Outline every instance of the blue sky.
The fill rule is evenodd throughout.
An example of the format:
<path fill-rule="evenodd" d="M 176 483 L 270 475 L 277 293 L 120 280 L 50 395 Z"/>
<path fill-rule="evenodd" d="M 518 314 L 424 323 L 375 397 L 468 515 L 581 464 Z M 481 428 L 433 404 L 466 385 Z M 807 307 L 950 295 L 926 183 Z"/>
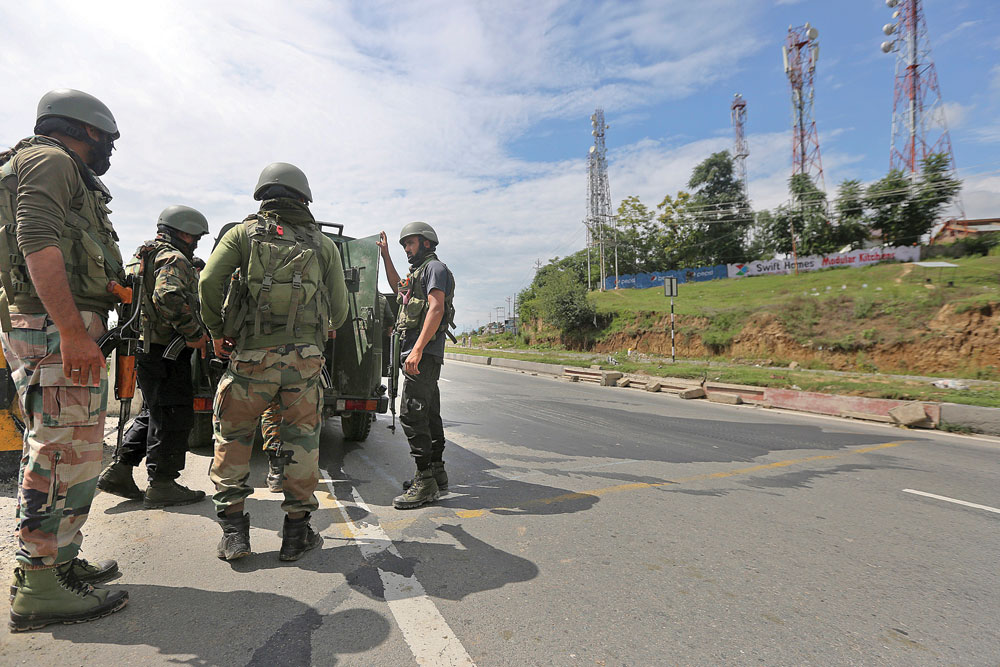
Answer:
<path fill-rule="evenodd" d="M 0 145 L 10 145 L 30 132 L 36 100 L 49 88 L 76 87 L 100 96 L 114 111 L 123 133 L 106 181 L 115 195 L 113 219 L 128 253 L 151 234 L 158 212 L 168 204 L 188 204 L 205 212 L 214 230 L 254 209 L 249 193 L 261 168 L 272 161 L 291 161 L 305 170 L 311 180 L 317 218 L 345 223 L 349 235 L 391 234 L 414 218 L 434 223 L 443 241 L 439 252 L 456 274 L 458 322 L 473 327 L 531 279 L 534 262 L 573 252 L 583 246 L 589 116 L 598 104 L 607 111 L 611 195 L 615 201 L 634 194 L 651 206 L 685 185 L 692 167 L 712 152 L 730 147 L 729 102 L 740 91 L 749 103 L 750 189 L 756 207 L 773 207 L 785 200 L 790 157 L 788 88 L 779 51 L 788 27 L 809 21 L 818 28 L 821 48 L 815 104 L 829 189 L 845 177 L 875 180 L 887 171 L 893 59 L 878 50 L 890 12 L 881 1 L 635 0 L 629 2 L 384 0 L 281 2 L 277 0 L 149 3 L 114 0 L 43 0 L 0 5 L 0 67 L 5 73 L 4 103 L 0 106 Z M 928 0 L 924 7 L 970 217 L 1000 215 L 1000 3 Z"/>

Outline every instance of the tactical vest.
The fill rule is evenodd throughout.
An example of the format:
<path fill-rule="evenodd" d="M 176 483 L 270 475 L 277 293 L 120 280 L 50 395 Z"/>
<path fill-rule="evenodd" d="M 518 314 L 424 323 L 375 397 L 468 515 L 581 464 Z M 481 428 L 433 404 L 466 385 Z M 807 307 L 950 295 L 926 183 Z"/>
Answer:
<path fill-rule="evenodd" d="M 140 296 L 142 300 L 141 317 L 141 329 L 144 351 L 148 354 L 151 344 L 168 344 L 176 335 L 168 322 L 164 321 L 158 310 L 154 306 L 153 301 L 156 279 L 156 261 L 162 251 L 184 254 L 169 242 L 158 239 L 147 241 L 137 249 L 125 268 L 125 273 L 131 276 L 138 275 L 140 267 L 144 267 Z M 195 284 L 192 289 L 198 290 Z"/>
<path fill-rule="evenodd" d="M 423 272 L 431 261 L 437 260 L 436 253 L 429 253 L 417 268 L 410 271 L 406 277 L 400 283 L 399 287 L 400 307 L 396 325 L 401 331 L 414 330 L 421 331 L 429 308 L 429 302 L 422 279 Z M 445 293 L 445 310 L 437 331 L 431 340 L 435 340 L 442 332 L 453 338 L 448 329 L 455 327 L 454 319 L 455 311 L 453 304 L 455 285 L 455 280 L 451 271 L 445 266 L 448 276 L 450 289 Z"/>
<path fill-rule="evenodd" d="M 106 290 L 110 281 L 122 281 L 122 260 L 117 243 L 118 238 L 108 217 L 110 196 L 99 190 L 83 186 L 83 203 L 67 212 L 59 246 L 63 256 L 70 290 L 78 309 L 105 313 L 115 306 L 117 299 Z M 14 169 L 13 155 L 22 150 L 34 146 L 54 146 L 69 153 L 62 145 L 46 137 L 34 136 L 21 142 L 11 151 L 3 156 L 0 168 L 0 278 L 7 301 L 23 312 L 44 312 L 44 308 L 29 276 L 25 258 L 17 242 L 17 224 L 16 220 L 18 177 Z M 88 180 L 81 174 L 85 184 Z"/>
<path fill-rule="evenodd" d="M 306 336 L 314 336 L 316 344 L 322 349 L 326 342 L 330 311 L 329 296 L 325 288 L 321 233 L 316 229 L 298 225 L 283 225 L 279 216 L 268 211 L 249 216 L 243 221 L 249 246 L 244 252 L 245 263 L 239 270 L 239 278 L 233 282 L 225 303 L 226 313 L 223 329 L 224 336 L 236 338 L 239 347 L 256 347 L 258 337 L 284 332 L 290 340 Z"/>

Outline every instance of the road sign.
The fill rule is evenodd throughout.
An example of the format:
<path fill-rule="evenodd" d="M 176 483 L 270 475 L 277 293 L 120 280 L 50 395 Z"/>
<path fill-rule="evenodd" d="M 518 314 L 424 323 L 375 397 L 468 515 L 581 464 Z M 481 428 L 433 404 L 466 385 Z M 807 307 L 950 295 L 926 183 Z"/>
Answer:
<path fill-rule="evenodd" d="M 674 297 L 678 296 L 678 283 L 676 277 L 665 277 L 664 280 L 665 296 L 670 297 Z"/>

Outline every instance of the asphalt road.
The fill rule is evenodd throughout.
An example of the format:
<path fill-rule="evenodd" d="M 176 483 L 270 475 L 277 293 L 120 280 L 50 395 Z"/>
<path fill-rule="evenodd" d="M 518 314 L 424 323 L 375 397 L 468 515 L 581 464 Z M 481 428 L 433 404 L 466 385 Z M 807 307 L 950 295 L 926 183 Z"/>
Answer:
<path fill-rule="evenodd" d="M 448 361 L 441 386 L 452 494 L 434 505 L 410 511 L 394 511 L 390 502 L 412 467 L 403 433 L 390 434 L 382 417 L 364 445 L 343 442 L 336 419 L 323 432 L 321 506 L 313 520 L 326 539 L 323 549 L 288 565 L 277 560 L 280 498 L 264 488 L 265 459 L 257 456 L 251 480 L 258 488 L 249 503 L 254 555 L 230 565 L 214 557 L 220 532 L 208 502 L 166 511 L 143 511 L 141 504 L 99 494 L 86 529 L 85 557 L 119 559 L 131 602 L 127 610 L 96 622 L 18 635 L 0 634 L 0 664 L 386 665 L 439 664 L 518 665 L 997 665 L 1000 661 L 1000 583 L 995 562 L 1000 540 L 1000 441 L 863 424 L 567 382 Z M 191 453 L 183 482 L 210 491 L 207 457 Z"/>

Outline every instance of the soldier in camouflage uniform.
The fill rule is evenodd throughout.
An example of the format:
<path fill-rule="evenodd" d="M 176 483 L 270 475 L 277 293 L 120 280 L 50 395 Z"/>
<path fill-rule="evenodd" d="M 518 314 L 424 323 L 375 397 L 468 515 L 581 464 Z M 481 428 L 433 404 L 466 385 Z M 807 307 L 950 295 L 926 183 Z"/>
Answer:
<path fill-rule="evenodd" d="M 224 534 L 218 548 L 219 559 L 234 560 L 250 554 L 249 517 L 244 511 L 244 500 L 254 491 L 248 483 L 253 440 L 259 418 L 273 399 L 278 401 L 281 414 L 280 437 L 286 457 L 283 484 L 285 518 L 279 559 L 296 561 L 305 551 L 320 546 L 322 539 L 309 525 L 309 514 L 319 506 L 314 494 L 318 479 L 319 436 L 322 423 L 322 351 L 330 331 L 344 323 L 349 309 L 341 256 L 335 244 L 321 233 L 307 204 L 313 199 L 304 172 L 287 163 L 273 163 L 263 170 L 253 196 L 262 202 L 259 211 L 231 228 L 219 241 L 203 270 L 199 286 L 203 319 L 210 332 L 217 356 L 230 358 L 228 369 L 219 384 L 214 403 L 215 455 L 210 474 L 217 490 L 213 498 Z M 226 315 L 222 318 L 223 292 L 237 268 L 241 277 L 226 300 Z"/>
<path fill-rule="evenodd" d="M 268 457 L 269 463 L 269 469 L 266 479 L 269 490 L 275 493 L 279 493 L 283 491 L 282 480 L 284 469 L 284 453 L 282 449 L 280 436 L 281 414 L 279 401 L 275 400 L 270 403 L 261 418 L 261 428 L 263 439 L 263 448 Z"/>
<path fill-rule="evenodd" d="M 209 232 L 206 217 L 193 208 L 175 205 L 165 209 L 158 218 L 156 239 L 139 248 L 126 268 L 126 272 L 137 272 L 141 264 L 145 266 L 141 288 L 143 348 L 136 355 L 138 382 L 143 394 L 144 407 L 125 435 L 116 459 L 100 476 L 97 487 L 103 491 L 131 499 L 142 499 L 146 509 L 193 503 L 205 499 L 205 492 L 189 489 L 175 482 L 184 466 L 189 434 L 194 422 L 191 354 L 195 348 L 204 356 L 209 339 L 200 322 L 200 308 L 197 295 L 198 275 L 193 263 L 193 253 L 201 237 Z M 147 459 L 148 487 L 143 493 L 135 484 L 132 471 L 143 459 Z M 165 348 L 179 335 L 187 346 L 173 359 L 164 358 Z"/>
<path fill-rule="evenodd" d="M 88 621 L 116 612 L 128 604 L 127 592 L 96 588 L 92 584 L 114 577 L 119 570 L 113 560 L 92 565 L 78 556 L 83 538 L 81 529 L 87 519 L 101 465 L 108 384 L 106 361 L 95 341 L 106 331 L 108 313 L 115 304 L 107 284 L 124 280 L 116 234 L 108 218 L 110 195 L 99 178 L 109 169 L 111 151 L 119 133 L 111 111 L 95 97 L 76 90 L 62 89 L 49 92 L 39 101 L 35 134 L 0 155 L 0 275 L 3 291 L 0 301 L 1 344 L 18 393 L 25 421 L 24 450 L 20 469 L 16 532 L 18 547 L 9 625 L 14 632 L 52 624 Z"/>

